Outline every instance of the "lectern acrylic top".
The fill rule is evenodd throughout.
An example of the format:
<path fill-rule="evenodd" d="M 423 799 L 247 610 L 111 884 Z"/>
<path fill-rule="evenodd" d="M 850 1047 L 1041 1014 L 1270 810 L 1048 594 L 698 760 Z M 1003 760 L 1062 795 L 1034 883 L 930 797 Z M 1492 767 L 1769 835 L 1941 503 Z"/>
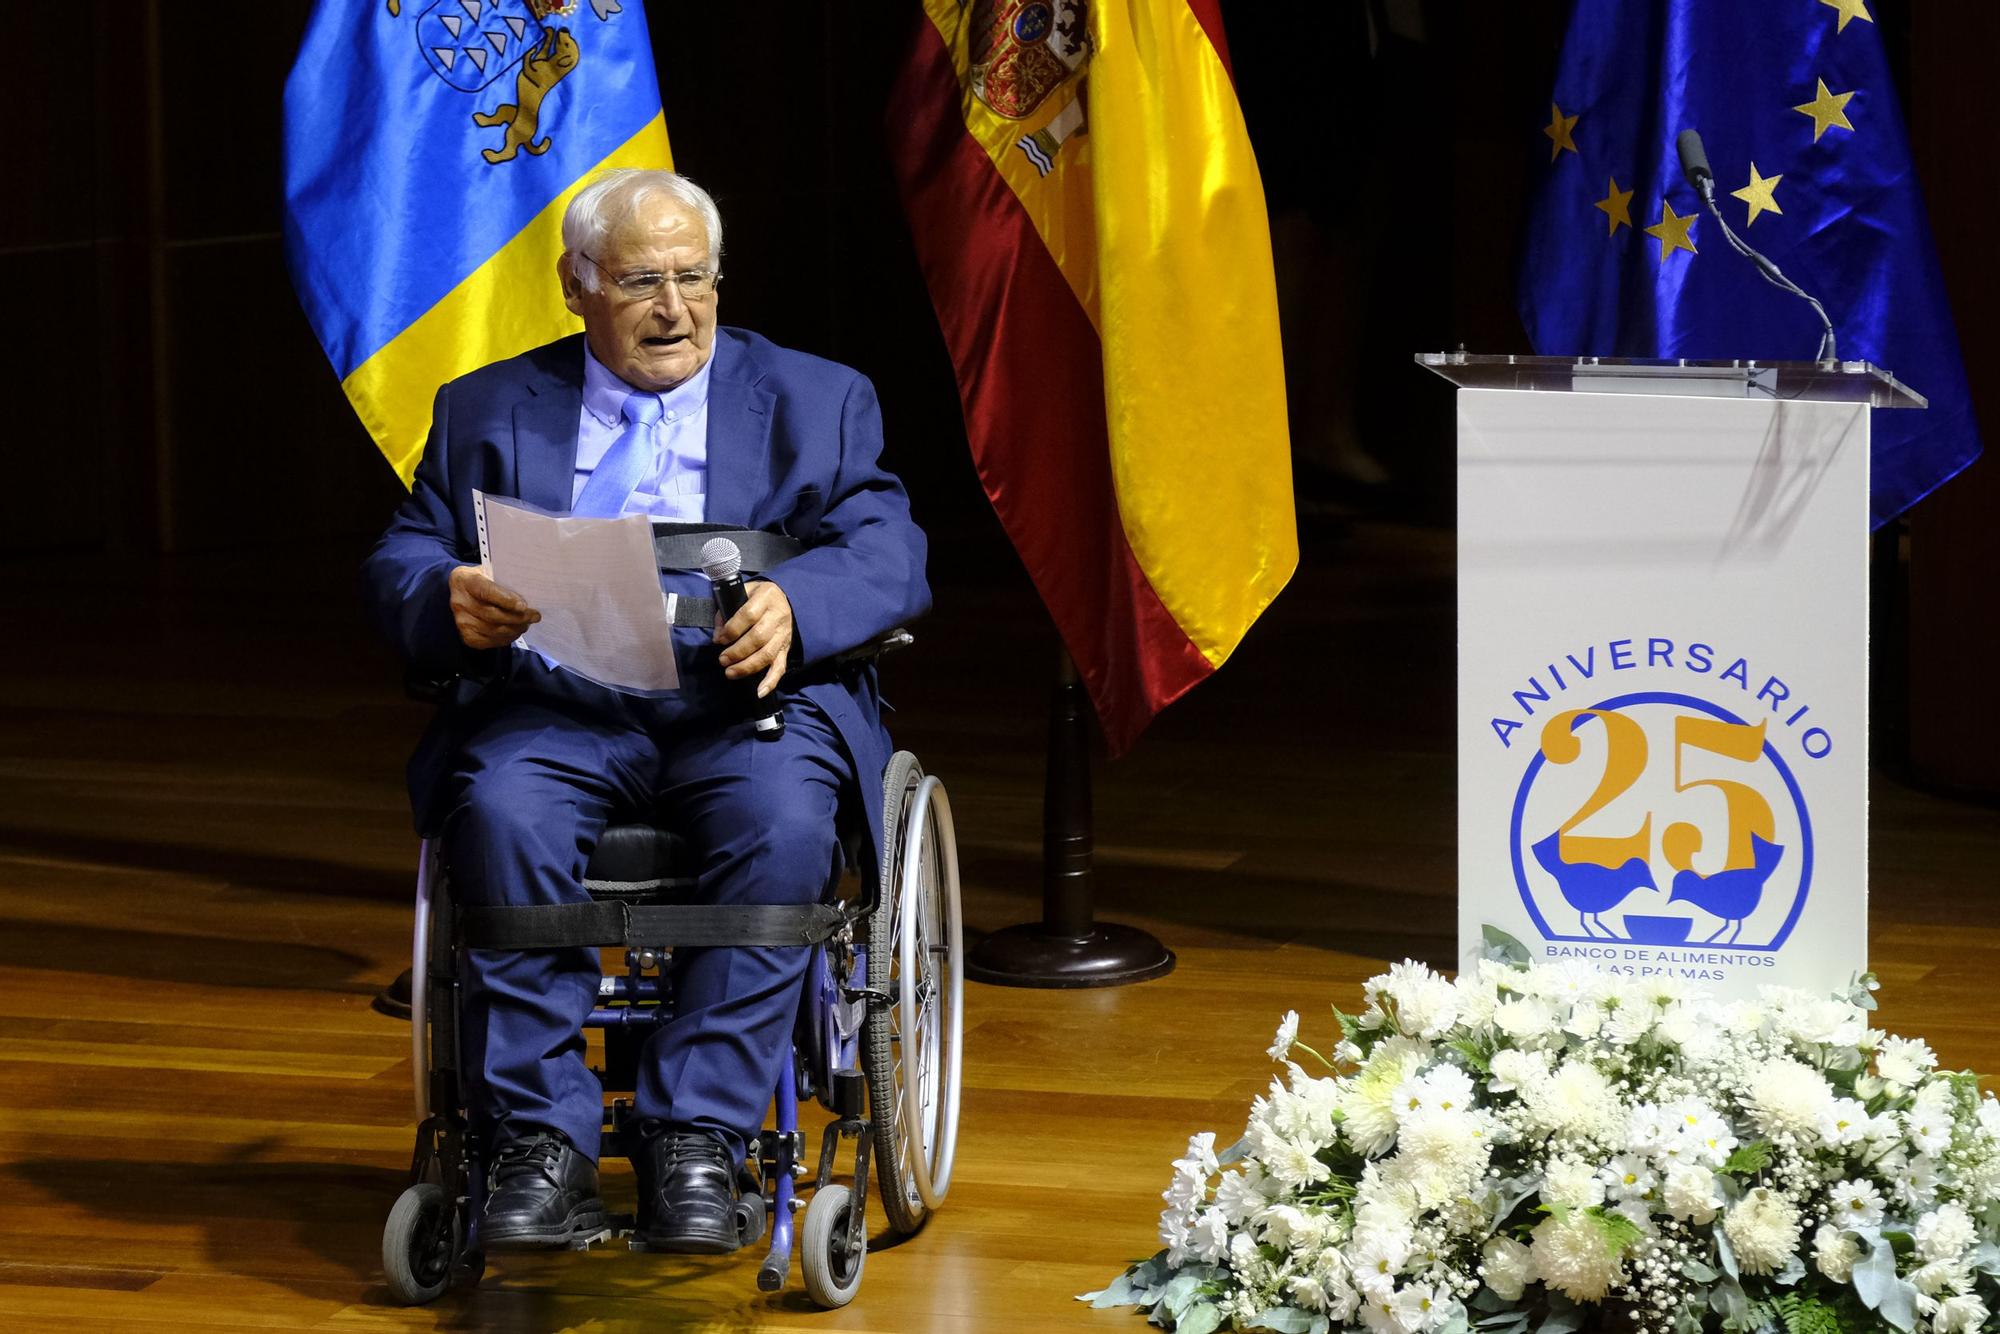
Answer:
<path fill-rule="evenodd" d="M 1632 393 L 1864 403 L 1877 408 L 1927 408 L 1927 399 L 1872 363 L 1860 361 L 1722 361 L 1469 354 L 1459 351 L 1417 353 L 1415 362 L 1464 388 L 1509 389 L 1542 392 Z"/>

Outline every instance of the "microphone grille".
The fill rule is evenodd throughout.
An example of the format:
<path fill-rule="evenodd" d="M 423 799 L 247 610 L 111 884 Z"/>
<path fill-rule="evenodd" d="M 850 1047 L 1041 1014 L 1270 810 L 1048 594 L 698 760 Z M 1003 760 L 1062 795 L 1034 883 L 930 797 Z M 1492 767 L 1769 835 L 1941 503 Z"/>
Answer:
<path fill-rule="evenodd" d="M 741 569 L 741 555 L 738 546 L 729 538 L 717 537 L 704 543 L 700 555 L 701 565 L 706 576 L 712 581 L 723 581 L 737 576 Z"/>

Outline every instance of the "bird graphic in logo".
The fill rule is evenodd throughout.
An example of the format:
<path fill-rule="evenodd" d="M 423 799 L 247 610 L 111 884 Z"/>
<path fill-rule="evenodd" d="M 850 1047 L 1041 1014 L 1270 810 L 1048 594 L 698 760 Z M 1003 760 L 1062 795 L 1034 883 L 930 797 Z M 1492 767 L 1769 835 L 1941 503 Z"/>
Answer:
<path fill-rule="evenodd" d="M 1745 920 L 1757 910 L 1766 884 L 1783 859 L 1785 848 L 1754 833 L 1751 837 L 1752 861 L 1751 866 L 1720 870 L 1706 877 L 1691 869 L 1678 871 L 1673 879 L 1668 902 L 1686 902 L 1723 920 L 1721 925 L 1703 944 L 1734 944 L 1740 938 Z M 1720 939 L 1725 933 L 1730 934 L 1727 942 Z"/>
<path fill-rule="evenodd" d="M 1560 829 L 1531 846 L 1531 850 L 1538 863 L 1555 879 L 1563 899 L 1578 912 L 1585 935 L 1607 939 L 1625 939 L 1624 935 L 1606 924 L 1600 915 L 1618 905 L 1640 888 L 1659 890 L 1647 858 L 1634 856 L 1614 868 L 1587 862 L 1572 864 L 1560 859 Z"/>

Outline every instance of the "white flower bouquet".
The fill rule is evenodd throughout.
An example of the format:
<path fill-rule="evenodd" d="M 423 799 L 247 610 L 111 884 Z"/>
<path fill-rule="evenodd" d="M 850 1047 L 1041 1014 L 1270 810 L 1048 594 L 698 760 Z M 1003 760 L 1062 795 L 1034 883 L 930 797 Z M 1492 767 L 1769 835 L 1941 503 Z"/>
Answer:
<path fill-rule="evenodd" d="M 1927 1045 L 1870 1029 L 1872 978 L 1836 999 L 1768 986 L 1755 1003 L 1715 1001 L 1670 978 L 1630 979 L 1567 963 L 1529 966 L 1520 944 L 1493 932 L 1491 957 L 1453 982 L 1410 962 L 1368 982 L 1361 1015 L 1334 1013 L 1342 1034 L 1329 1059 L 1298 1040 L 1298 1015 L 1287 1013 L 1269 1054 L 1288 1068 L 1253 1105 L 1242 1142 L 1218 1155 L 1212 1132 L 1194 1136 L 1164 1195 L 1160 1252 L 1085 1301 L 1143 1308 L 1155 1324 L 1187 1334 L 1223 1328 L 1305 1334 L 1362 1326 L 1378 1334 L 1569 1334 L 1586 1328 L 1664 1334 L 1824 1334 L 1869 1330 L 1971 1334 L 2000 1326 L 2000 1106 L 1969 1074 L 1939 1071 Z"/>

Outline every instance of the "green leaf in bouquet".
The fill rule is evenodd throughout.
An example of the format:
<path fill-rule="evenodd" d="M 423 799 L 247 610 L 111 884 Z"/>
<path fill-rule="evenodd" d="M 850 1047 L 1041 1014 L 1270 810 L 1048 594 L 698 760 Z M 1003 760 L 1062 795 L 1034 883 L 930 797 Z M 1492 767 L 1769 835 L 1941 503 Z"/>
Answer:
<path fill-rule="evenodd" d="M 1730 1275 L 1712 1286 L 1709 1291 L 1709 1303 L 1711 1310 L 1722 1316 L 1724 1328 L 1738 1331 L 1753 1329 L 1751 1305 L 1747 1295 L 1733 1274 L 1734 1261 L 1731 1256 Z M 1722 1237 L 1718 1229 L 1717 1237 Z"/>
<path fill-rule="evenodd" d="M 1551 1290 L 1548 1295 L 1548 1314 L 1537 1328 L 1536 1334 L 1573 1334 L 1583 1326 L 1586 1316 L 1585 1309 L 1562 1293 Z"/>
<path fill-rule="evenodd" d="M 1690 1259 L 1683 1264 L 1682 1273 L 1693 1282 L 1704 1285 L 1713 1282 L 1720 1275 L 1716 1269 L 1701 1261 Z"/>
<path fill-rule="evenodd" d="M 1517 1313 L 1512 1304 L 1489 1287 L 1482 1287 L 1469 1304 L 1474 1311 L 1485 1313 L 1496 1313 L 1494 1320 L 1509 1318 Z M 1491 1320 L 1481 1320 L 1481 1326 L 1494 1322 Z"/>
<path fill-rule="evenodd" d="M 1525 966 L 1531 962 L 1531 955 L 1527 945 L 1490 923 L 1482 926 L 1483 949 L 1482 957 L 1496 962 Z"/>
<path fill-rule="evenodd" d="M 1455 1039 L 1448 1044 L 1449 1048 L 1458 1054 L 1471 1069 L 1483 1075 L 1490 1074 L 1490 1056 L 1483 1043 L 1472 1039 Z"/>
<path fill-rule="evenodd" d="M 1185 1267 L 1166 1284 L 1160 1295 L 1161 1303 L 1178 1323 L 1185 1311 L 1201 1297 L 1203 1288 L 1213 1275 L 1213 1266 L 1202 1264 Z"/>
<path fill-rule="evenodd" d="M 1735 1283 L 1740 1277 L 1737 1261 L 1727 1233 L 1718 1225 L 1713 1232 L 1719 1266 L 1730 1282 Z"/>
<path fill-rule="evenodd" d="M 1842 1334 L 1842 1323 L 1836 1310 L 1831 1306 L 1809 1296 L 1794 1293 L 1782 1295 L 1771 1304 L 1778 1321 L 1782 1326 L 1786 1334 Z"/>
<path fill-rule="evenodd" d="M 1272 1331 L 1276 1334 L 1308 1334 L 1316 1320 L 1324 1325 L 1326 1317 L 1288 1306 L 1278 1306 L 1261 1312 L 1253 1320 L 1252 1327 Z"/>
<path fill-rule="evenodd" d="M 1886 1236 L 1863 1234 L 1869 1252 L 1852 1266 L 1851 1281 L 1856 1293 L 1864 1304 L 1896 1329 L 1906 1331 L 1913 1329 L 1916 1317 L 1916 1290 L 1896 1274 L 1894 1246 Z"/>
<path fill-rule="evenodd" d="M 1620 1213 L 1610 1212 L 1595 1206 L 1585 1211 L 1604 1239 L 1608 1249 L 1615 1253 L 1621 1252 L 1645 1237 L 1644 1231 L 1631 1219 Z"/>
<path fill-rule="evenodd" d="M 1133 1269 L 1121 1274 L 1102 1290 L 1077 1295 L 1076 1300 L 1090 1302 L 1094 1309 L 1104 1309 L 1116 1306 L 1141 1304 L 1140 1294 L 1143 1289 L 1135 1282 Z"/>
<path fill-rule="evenodd" d="M 1179 1334 L 1210 1334 L 1220 1326 L 1222 1318 L 1221 1308 L 1211 1302 L 1201 1301 L 1192 1304 L 1176 1315 L 1173 1329 Z"/>
<path fill-rule="evenodd" d="M 1728 1156 L 1721 1170 L 1726 1174 L 1745 1176 L 1754 1175 L 1768 1167 L 1772 1160 L 1772 1152 L 1769 1144 L 1763 1141 L 1752 1141 L 1741 1145 Z"/>
<path fill-rule="evenodd" d="M 1230 1166 L 1244 1158 L 1248 1152 L 1247 1137 L 1243 1137 L 1217 1154 L 1217 1164 L 1221 1167 Z"/>
<path fill-rule="evenodd" d="M 1879 1008 L 1873 994 L 1879 987 L 1879 981 L 1875 972 L 1869 971 L 1857 975 L 1844 992 L 1836 993 L 1835 999 L 1843 1000 L 1864 1010 L 1873 1011 Z"/>
<path fill-rule="evenodd" d="M 1969 1258 L 1969 1265 L 1974 1271 L 2000 1278 L 2000 1244 L 1985 1241 L 1973 1250 Z"/>
<path fill-rule="evenodd" d="M 1772 1276 L 1772 1281 L 1782 1286 L 1794 1286 L 1806 1276 L 1806 1268 L 1802 1258 L 1796 1251 L 1789 1259 L 1785 1267 Z"/>

